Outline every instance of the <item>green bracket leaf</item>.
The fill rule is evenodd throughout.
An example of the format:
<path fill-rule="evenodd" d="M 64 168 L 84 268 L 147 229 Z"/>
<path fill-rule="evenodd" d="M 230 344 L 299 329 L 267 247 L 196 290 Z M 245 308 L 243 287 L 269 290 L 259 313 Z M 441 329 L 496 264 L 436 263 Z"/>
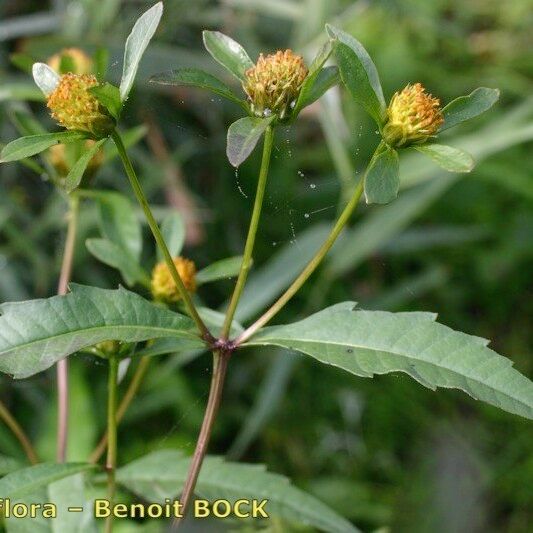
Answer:
<path fill-rule="evenodd" d="M 227 137 L 227 156 L 230 163 L 236 168 L 245 161 L 252 152 L 262 135 L 275 118 L 275 115 L 267 118 L 247 117 L 240 119 L 229 126 Z"/>
<path fill-rule="evenodd" d="M 459 97 L 448 104 L 443 108 L 444 123 L 440 129 L 441 132 L 463 122 L 479 115 L 491 108 L 499 100 L 500 90 L 481 87 L 476 89 L 468 95 Z"/>
<path fill-rule="evenodd" d="M 91 88 L 89 90 L 109 112 L 116 121 L 119 119 L 123 106 L 120 95 L 120 89 L 107 82 L 101 84 Z"/>
<path fill-rule="evenodd" d="M 296 117 L 300 113 L 302 109 L 308 106 L 317 100 L 332 87 L 340 82 L 339 69 L 335 66 L 328 66 L 317 71 L 312 77 L 308 75 L 302 87 L 295 107 L 292 116 Z"/>
<path fill-rule="evenodd" d="M 150 78 L 150 83 L 154 83 L 162 85 L 183 86 L 192 86 L 208 90 L 233 102 L 248 110 L 246 101 L 236 96 L 227 85 L 214 76 L 199 69 L 193 68 L 183 68 L 174 70 L 169 73 L 163 73 L 155 75 Z"/>
<path fill-rule="evenodd" d="M 374 119 L 379 126 L 383 124 L 386 113 L 386 106 L 378 73 L 374 64 L 368 53 L 361 44 L 355 38 L 343 31 L 328 24 L 325 28 L 331 37 L 336 40 L 335 47 L 335 54 L 339 67 L 341 78 L 353 97 Z"/>
<path fill-rule="evenodd" d="M 126 42 L 125 48 L 123 70 L 122 78 L 120 84 L 120 96 L 122 103 L 126 100 L 132 87 L 138 68 L 140 62 L 145 51 L 159 24 L 163 11 L 163 2 L 158 2 L 141 16 L 136 22 Z"/>
<path fill-rule="evenodd" d="M 450 146 L 432 143 L 413 147 L 418 151 L 428 156 L 442 168 L 450 172 L 463 173 L 467 173 L 473 170 L 475 163 L 473 157 L 463 150 Z"/>
<path fill-rule="evenodd" d="M 78 159 L 69 172 L 65 180 L 65 189 L 68 194 L 78 187 L 85 171 L 88 165 L 91 160 L 106 141 L 107 139 L 102 139 L 96 142 L 88 149 L 84 152 L 82 156 Z"/>
<path fill-rule="evenodd" d="M 242 256 L 236 256 L 223 259 L 215 262 L 198 272 L 196 279 L 197 284 L 199 285 L 223 279 L 229 279 L 238 275 L 242 262 Z"/>
<path fill-rule="evenodd" d="M 365 177 L 365 196 L 367 204 L 387 204 L 397 198 L 400 183 L 399 172 L 399 160 L 398 153 L 393 148 L 387 147 L 384 151 L 380 152 L 372 161 Z"/>
<path fill-rule="evenodd" d="M 206 31 L 203 32 L 203 41 L 206 49 L 216 61 L 224 67 L 238 79 L 242 81 L 245 77 L 245 71 L 255 66 L 247 53 L 241 45 L 223 33 L 216 31 Z"/>
<path fill-rule="evenodd" d="M 7 144 L 0 153 L 0 163 L 17 161 L 37 154 L 56 144 L 73 142 L 89 138 L 85 132 L 68 131 L 61 132 L 41 134 L 22 137 Z"/>
<path fill-rule="evenodd" d="M 163 219 L 161 226 L 161 231 L 170 253 L 172 257 L 180 256 L 179 255 L 184 245 L 186 229 L 183 219 L 179 212 L 172 212 Z M 162 254 L 158 247 L 157 252 L 158 261 L 162 261 L 164 259 Z"/>

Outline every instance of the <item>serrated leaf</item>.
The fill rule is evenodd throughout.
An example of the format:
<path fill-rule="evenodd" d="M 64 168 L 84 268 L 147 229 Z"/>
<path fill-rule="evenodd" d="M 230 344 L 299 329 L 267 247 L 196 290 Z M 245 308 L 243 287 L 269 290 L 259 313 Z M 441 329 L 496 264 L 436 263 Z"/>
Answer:
<path fill-rule="evenodd" d="M 107 82 L 105 82 L 96 86 L 89 89 L 89 90 L 109 112 L 114 119 L 118 121 L 123 106 L 120 94 L 120 89 Z"/>
<path fill-rule="evenodd" d="M 44 63 L 35 63 L 32 68 L 32 72 L 34 80 L 36 84 L 45 96 L 49 96 L 53 92 L 57 86 L 59 82 L 60 78 L 59 74 L 54 71 L 51 67 Z"/>
<path fill-rule="evenodd" d="M 246 70 L 254 66 L 252 61 L 242 46 L 234 40 L 222 33 L 217 31 L 206 31 L 203 32 L 203 40 L 205 48 L 216 61 L 223 66 L 239 80 L 244 80 Z"/>
<path fill-rule="evenodd" d="M 249 117 L 242 118 L 231 124 L 228 130 L 227 139 L 227 147 L 226 151 L 229 162 L 236 168 L 245 161 L 252 152 L 262 135 L 275 118 L 275 115 L 267 118 Z"/>
<path fill-rule="evenodd" d="M 0 153 L 0 163 L 17 161 L 37 154 L 56 144 L 73 142 L 88 138 L 86 134 L 82 132 L 70 131 L 65 131 L 61 132 L 41 134 L 22 137 L 7 144 Z"/>
<path fill-rule="evenodd" d="M 91 160 L 106 141 L 107 137 L 94 143 L 90 148 L 86 149 L 82 155 L 71 168 L 65 180 L 65 190 L 70 193 L 79 186 L 86 169 Z"/>
<path fill-rule="evenodd" d="M 473 157 L 466 152 L 460 149 L 445 145 L 437 144 L 426 144 L 413 147 L 418 151 L 428 156 L 442 168 L 450 172 L 465 173 L 472 171 L 475 165 Z"/>
<path fill-rule="evenodd" d="M 151 77 L 150 82 L 162 85 L 183 86 L 191 86 L 205 89 L 236 103 L 245 108 L 247 103 L 242 99 L 236 96 L 226 84 L 214 76 L 199 69 L 193 68 L 183 68 L 174 70 L 169 73 L 162 73 Z"/>
<path fill-rule="evenodd" d="M 362 377 L 393 372 L 404 372 L 423 385 L 432 389 L 439 387 L 460 389 L 475 398 L 510 412 L 533 419 L 533 383 L 513 368 L 510 360 L 499 355 L 487 347 L 485 340 L 455 331 L 435 321 L 436 315 L 429 313 L 396 313 L 355 310 L 355 302 L 346 302 L 328 308 L 301 321 L 289 325 L 266 328 L 250 341 L 250 345 L 276 345 L 307 354 L 321 362 L 335 366 Z"/>
<path fill-rule="evenodd" d="M 185 241 L 186 228 L 182 217 L 179 212 L 172 212 L 163 219 L 161 226 L 161 231 L 170 253 L 172 257 L 179 256 Z M 158 261 L 162 261 L 164 259 L 158 246 L 157 253 Z"/>
<path fill-rule="evenodd" d="M 139 64 L 144 53 L 159 24 L 163 11 L 163 3 L 159 2 L 152 7 L 139 17 L 127 39 L 125 48 L 122 78 L 120 84 L 120 96 L 122 103 L 126 100 L 132 87 L 138 68 Z"/>
<path fill-rule="evenodd" d="M 100 230 L 103 236 L 121 248 L 127 251 L 130 256 L 138 263 L 140 259 L 142 248 L 142 234 L 141 225 L 133 205 L 127 197 L 120 193 L 112 191 L 97 191 L 91 190 L 84 193 L 87 196 L 94 198 L 98 204 L 99 222 Z"/>
<path fill-rule="evenodd" d="M 332 533 L 353 533 L 358 531 L 355 527 L 316 498 L 291 485 L 286 477 L 266 471 L 263 465 L 224 462 L 221 458 L 207 456 L 204 462 L 195 491 L 199 496 L 210 500 L 223 498 L 233 502 L 239 499 L 268 500 L 264 510 L 271 516 L 277 516 Z M 125 466 L 117 471 L 117 481 L 121 484 L 147 501 L 163 502 L 165 498 L 174 498 L 179 494 L 187 475 L 190 459 L 178 450 L 161 450 L 152 453 Z"/>
<path fill-rule="evenodd" d="M 460 123 L 475 117 L 481 114 L 489 109 L 498 101 L 500 93 L 498 89 L 481 87 L 476 89 L 468 95 L 462 96 L 457 98 L 445 106 L 443 110 L 444 123 L 440 129 L 441 132 Z"/>
<path fill-rule="evenodd" d="M 137 283 L 140 283 L 146 286 L 150 285 L 150 279 L 148 275 L 140 266 L 134 258 L 125 249 L 106 239 L 100 239 L 95 238 L 86 240 L 86 246 L 90 253 L 102 262 L 120 271 L 127 285 L 131 287 Z"/>
<path fill-rule="evenodd" d="M 372 161 L 365 176 L 364 192 L 367 204 L 387 204 L 397 198 L 400 183 L 399 172 L 399 159 L 396 151 L 388 146 L 384 151 L 380 152 Z"/>
<path fill-rule="evenodd" d="M 0 371 L 22 378 L 33 375 L 51 366 L 59 360 L 77 351 L 105 340 L 114 340 L 134 342 L 155 338 L 170 337 L 195 338 L 193 323 L 189 318 L 152 304 L 138 295 L 124 289 L 108 290 L 71 284 L 72 291 L 66 295 L 15 303 L 5 303 L 0 306 Z"/>
<path fill-rule="evenodd" d="M 301 110 L 317 100 L 332 87 L 340 82 L 339 69 L 335 66 L 330 66 L 321 69 L 312 76 L 308 76 L 303 84 L 296 104 L 293 112 L 294 116 L 298 115 Z"/>
<path fill-rule="evenodd" d="M 62 464 L 42 463 L 37 465 L 24 468 L 11 473 L 0 479 L 0 493 L 3 498 L 18 498 L 44 487 L 51 483 L 75 474 L 95 469 L 96 465 L 85 463 L 66 463 Z"/>
<path fill-rule="evenodd" d="M 343 31 L 328 24 L 326 28 L 329 35 L 337 41 L 334 48 L 342 80 L 353 97 L 374 119 L 378 125 L 382 124 L 385 118 L 386 106 L 378 73 L 374 64 L 368 53 L 359 41 L 352 36 Z"/>
<path fill-rule="evenodd" d="M 196 278 L 197 285 L 199 285 L 222 279 L 229 279 L 238 275 L 242 262 L 242 256 L 236 256 L 223 259 L 215 262 L 198 272 Z"/>

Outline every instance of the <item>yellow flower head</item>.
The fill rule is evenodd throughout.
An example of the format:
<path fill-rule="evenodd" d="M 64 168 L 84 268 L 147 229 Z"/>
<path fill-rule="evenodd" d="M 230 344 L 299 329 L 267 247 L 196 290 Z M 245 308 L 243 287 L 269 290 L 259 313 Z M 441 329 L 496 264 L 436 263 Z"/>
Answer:
<path fill-rule="evenodd" d="M 175 302 L 179 301 L 181 297 L 179 292 L 166 263 L 162 261 L 155 266 L 152 272 L 151 285 L 151 289 L 154 299 L 169 302 Z M 190 292 L 196 291 L 196 268 L 194 262 L 188 259 L 181 257 L 177 257 L 172 260 L 186 288 Z"/>
<path fill-rule="evenodd" d="M 439 100 L 426 92 L 424 87 L 419 83 L 408 85 L 400 92 L 396 92 L 391 100 L 387 112 L 388 119 L 383 131 L 384 140 L 391 146 L 398 147 L 424 143 L 430 137 L 435 135 L 444 121 Z"/>
<path fill-rule="evenodd" d="M 72 73 L 80 75 L 89 74 L 93 71 L 93 61 L 85 52 L 78 48 L 66 48 L 55 54 L 48 59 L 47 63 L 51 68 L 57 72 L 60 72 L 61 62 L 64 57 L 68 58 L 70 60 Z"/>
<path fill-rule="evenodd" d="M 54 91 L 48 96 L 47 106 L 51 111 L 52 117 L 62 126 L 69 130 L 85 131 L 97 138 L 102 138 L 110 134 L 114 126 L 114 122 L 105 109 L 89 89 L 98 85 L 97 79 L 91 75 L 80 75 L 69 73 L 61 76 L 58 84 Z"/>
<path fill-rule="evenodd" d="M 246 71 L 243 83 L 243 89 L 248 96 L 253 113 L 258 116 L 268 116 L 275 113 L 281 119 L 287 116 L 294 104 L 299 94 L 302 85 L 308 73 L 302 57 L 293 53 L 290 49 L 283 51 L 279 51 L 274 54 L 265 56 L 261 53 L 255 66 Z"/>
<path fill-rule="evenodd" d="M 59 177 L 64 178 L 68 175 L 75 161 L 71 161 L 67 152 L 68 148 L 65 144 L 57 144 L 49 147 L 48 159 L 50 163 L 55 169 L 59 176 Z M 101 165 L 103 162 L 103 150 L 99 149 L 90 161 L 83 175 L 88 178 L 92 176 Z M 95 144 L 95 140 L 88 139 L 83 142 L 84 150 L 87 151 Z"/>

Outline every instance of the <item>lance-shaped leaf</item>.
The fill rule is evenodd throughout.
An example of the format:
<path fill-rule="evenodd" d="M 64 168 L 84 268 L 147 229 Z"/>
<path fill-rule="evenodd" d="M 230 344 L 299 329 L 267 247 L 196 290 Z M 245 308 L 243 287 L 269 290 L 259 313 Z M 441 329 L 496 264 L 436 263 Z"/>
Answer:
<path fill-rule="evenodd" d="M 56 481 L 78 473 L 95 469 L 96 465 L 85 463 L 68 463 L 60 464 L 42 463 L 36 465 L 24 468 L 11 473 L 0 479 L 0 493 L 3 498 L 18 498 L 31 493 Z"/>
<path fill-rule="evenodd" d="M 62 296 L 55 296 L 51 298 L 1 304 L 0 310 L 0 371 L 11 374 L 18 378 L 28 377 L 48 368 L 61 359 L 81 349 L 106 340 L 114 340 L 134 342 L 155 338 L 174 337 L 194 338 L 193 323 L 189 318 L 152 304 L 136 294 L 121 288 L 117 290 L 108 290 L 72 284 L 72 293 Z"/>
<path fill-rule="evenodd" d="M 185 224 L 181 215 L 177 212 L 172 212 L 163 219 L 161 226 L 161 231 L 170 253 L 173 258 L 179 255 L 183 247 L 185 241 L 186 231 Z M 162 261 L 164 258 L 158 246 L 157 253 L 158 261 Z"/>
<path fill-rule="evenodd" d="M 216 61 L 223 66 L 239 80 L 244 80 L 246 70 L 254 66 L 252 61 L 242 46 L 234 40 L 222 33 L 217 31 L 206 31 L 203 32 L 203 39 L 204 45 L 207 50 Z"/>
<path fill-rule="evenodd" d="M 223 259 L 215 262 L 197 273 L 196 280 L 198 285 L 222 279 L 228 279 L 238 275 L 242 262 L 242 256 L 236 256 Z"/>
<path fill-rule="evenodd" d="M 429 313 L 392 313 L 388 312 L 356 310 L 354 302 L 346 302 L 328 308 L 301 321 L 289 325 L 266 328 L 250 341 L 250 345 L 275 345 L 302 352 L 324 363 L 336 366 L 361 377 L 366 377 L 393 372 L 404 372 L 425 386 L 433 389 L 440 387 L 460 389 L 474 398 L 527 418 L 533 418 L 533 383 L 513 368 L 510 360 L 499 355 L 487 347 L 488 341 L 456 331 L 436 322 L 436 315 Z"/>
<path fill-rule="evenodd" d="M 386 106 L 381 85 L 376 67 L 365 48 L 355 38 L 343 31 L 330 25 L 326 25 L 327 32 L 332 38 L 337 40 L 335 47 L 335 54 L 339 67 L 341 78 L 353 97 L 374 119 L 379 126 L 383 123 L 386 111 Z"/>
<path fill-rule="evenodd" d="M 55 89 L 59 83 L 60 77 L 51 67 L 44 63 L 35 63 L 32 68 L 32 72 L 34 80 L 36 84 L 41 90 L 45 96 L 49 96 Z"/>
<path fill-rule="evenodd" d="M 63 143 L 68 143 L 82 140 L 87 138 L 87 134 L 83 132 L 69 131 L 41 134 L 22 137 L 7 144 L 0 153 L 0 163 L 17 161 L 37 154 L 56 144 Z"/>
<path fill-rule="evenodd" d="M 249 157 L 262 135 L 275 118 L 275 115 L 267 118 L 251 117 L 244 117 L 231 124 L 228 130 L 227 139 L 227 156 L 230 163 L 236 168 Z"/>
<path fill-rule="evenodd" d="M 481 87 L 476 89 L 468 95 L 462 96 L 457 98 L 445 106 L 443 110 L 444 123 L 439 131 L 445 130 L 465 121 L 475 117 L 481 114 L 489 109 L 498 101 L 500 93 L 498 89 Z"/>
<path fill-rule="evenodd" d="M 269 516 L 275 516 L 310 526 L 319 530 L 335 533 L 353 533 L 358 531 L 355 527 L 316 498 L 294 487 L 286 477 L 266 471 L 264 465 L 257 465 L 227 462 L 217 457 L 207 456 L 203 465 L 195 491 L 201 498 L 212 499 L 223 498 L 233 503 L 240 499 L 268 500 L 264 509 Z M 147 501 L 164 502 L 164 498 L 174 498 L 180 493 L 188 471 L 190 459 L 179 450 L 160 450 L 149 454 L 117 470 L 117 482 Z"/>
<path fill-rule="evenodd" d="M 397 197 L 400 183 L 399 172 L 399 162 L 398 153 L 392 148 L 388 147 L 376 156 L 371 163 L 365 177 L 364 191 L 367 204 L 385 204 L 389 203 Z"/>
<path fill-rule="evenodd" d="M 77 188 L 81 181 L 87 167 L 91 160 L 106 141 L 108 139 L 101 139 L 93 144 L 89 149 L 87 149 L 71 168 L 65 180 L 65 191 L 70 192 Z"/>
<path fill-rule="evenodd" d="M 472 171 L 475 165 L 473 157 L 463 150 L 450 146 L 438 144 L 425 144 L 420 146 L 415 146 L 416 150 L 428 156 L 441 167 L 449 172 L 466 173 Z"/>
<path fill-rule="evenodd" d="M 163 11 L 163 2 L 158 2 L 141 16 L 136 22 L 126 42 L 125 48 L 122 78 L 120 84 L 120 96 L 123 103 L 126 100 L 133 84 L 138 68 L 139 64 L 144 53 L 159 24 Z"/>
<path fill-rule="evenodd" d="M 150 82 L 162 85 L 183 86 L 192 86 L 208 90 L 233 102 L 247 109 L 246 102 L 235 95 L 227 85 L 214 76 L 199 69 L 193 68 L 183 68 L 174 70 L 169 73 L 163 73 L 155 75 L 150 78 Z"/>
<path fill-rule="evenodd" d="M 312 78 L 308 76 L 302 87 L 296 104 L 293 112 L 293 116 L 297 116 L 303 108 L 308 106 L 317 100 L 327 91 L 332 87 L 340 82 L 340 78 L 338 68 L 335 66 L 329 66 L 319 70 Z"/>

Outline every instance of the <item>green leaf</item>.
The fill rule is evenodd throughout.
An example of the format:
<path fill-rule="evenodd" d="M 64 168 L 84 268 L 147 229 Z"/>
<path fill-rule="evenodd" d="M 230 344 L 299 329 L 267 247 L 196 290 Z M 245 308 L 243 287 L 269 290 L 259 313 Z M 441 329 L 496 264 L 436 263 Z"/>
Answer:
<path fill-rule="evenodd" d="M 387 204 L 397 198 L 400 183 L 399 172 L 399 162 L 398 153 L 392 148 L 388 147 L 376 156 L 371 163 L 365 177 L 364 191 L 367 204 Z"/>
<path fill-rule="evenodd" d="M 138 68 L 139 64 L 144 53 L 159 24 L 163 11 L 163 2 L 158 2 L 141 16 L 136 22 L 126 41 L 122 77 L 120 84 L 120 96 L 122 103 L 126 100 L 132 87 Z"/>
<path fill-rule="evenodd" d="M 355 100 L 373 117 L 377 124 L 381 126 L 385 120 L 386 106 L 377 70 L 368 53 L 361 44 L 355 38 L 343 31 L 328 24 L 326 28 L 329 35 L 337 41 L 335 45 L 335 54 L 339 66 L 341 78 Z"/>
<path fill-rule="evenodd" d="M 42 92 L 34 83 L 15 82 L 13 83 L 3 83 L 0 87 L 0 102 L 7 101 L 37 101 L 42 102 L 45 98 Z"/>
<path fill-rule="evenodd" d="M 128 286 L 134 286 L 137 282 L 149 287 L 150 281 L 148 274 L 144 271 L 133 257 L 125 249 L 106 239 L 100 239 L 95 238 L 86 240 L 86 246 L 90 253 L 103 263 L 119 270 Z"/>
<path fill-rule="evenodd" d="M 304 108 L 308 106 L 317 100 L 328 90 L 335 85 L 339 83 L 340 79 L 338 68 L 335 66 L 330 66 L 321 69 L 314 76 L 308 76 L 302 86 L 293 114 L 295 117 Z"/>
<path fill-rule="evenodd" d="M 246 109 L 246 102 L 242 99 L 236 96 L 227 85 L 214 76 L 199 69 L 193 68 L 183 68 L 174 70 L 169 73 L 162 73 L 151 77 L 149 82 L 163 85 L 182 86 L 193 86 L 208 90 L 238 104 Z"/>
<path fill-rule="evenodd" d="M 84 191 L 84 195 L 94 198 L 97 202 L 99 210 L 99 224 L 102 235 L 119 247 L 127 251 L 132 258 L 139 263 L 142 249 L 142 234 L 141 225 L 136 213 L 135 208 L 127 197 L 120 193 L 112 191 L 91 191 Z"/>
<path fill-rule="evenodd" d="M 36 465 L 24 468 L 11 473 L 0 479 L 0 493 L 3 498 L 18 498 L 30 493 L 53 482 L 81 472 L 89 471 L 97 467 L 96 465 L 84 463 L 68 463 L 60 464 L 43 463 Z"/>
<path fill-rule="evenodd" d="M 69 193 L 78 187 L 86 169 L 91 160 L 106 141 L 107 137 L 96 142 L 88 149 L 82 155 L 71 168 L 65 180 L 65 190 Z"/>
<path fill-rule="evenodd" d="M 223 66 L 239 80 L 244 80 L 246 70 L 254 66 L 252 61 L 242 46 L 231 38 L 220 32 L 216 31 L 206 31 L 203 32 L 203 39 L 204 45 L 207 50 L 216 61 Z"/>
<path fill-rule="evenodd" d="M 227 149 L 226 151 L 229 162 L 236 168 L 245 161 L 252 152 L 262 135 L 275 118 L 275 115 L 267 118 L 249 117 L 242 118 L 231 124 L 228 130 L 227 139 Z"/>
<path fill-rule="evenodd" d="M 174 211 L 165 216 L 161 225 L 161 231 L 170 253 L 172 257 L 179 256 L 185 241 L 186 228 L 182 217 L 179 212 Z M 164 258 L 158 246 L 157 253 L 158 261 L 162 261 Z"/>
<path fill-rule="evenodd" d="M 496 89 L 481 87 L 476 89 L 468 95 L 462 96 L 457 98 L 445 106 L 443 110 L 444 123 L 440 130 L 443 131 L 456 125 L 479 115 L 491 108 L 499 100 L 500 91 Z"/>
<path fill-rule="evenodd" d="M 393 313 L 378 311 L 354 310 L 355 302 L 346 302 L 328 308 L 294 324 L 266 328 L 250 341 L 250 345 L 275 345 L 302 352 L 324 363 L 336 366 L 361 377 L 366 377 L 393 372 L 404 372 L 423 385 L 432 389 L 439 387 L 460 389 L 475 398 L 496 406 L 504 410 L 529 418 L 533 418 L 533 383 L 512 368 L 512 362 L 489 349 L 486 340 L 455 331 L 436 322 L 436 315 L 429 313 Z"/>
<path fill-rule="evenodd" d="M 71 284 L 72 291 L 68 295 L 15 303 L 5 303 L 0 306 L 0 371 L 22 378 L 33 375 L 51 366 L 59 360 L 77 351 L 105 340 L 114 340 L 134 342 L 155 338 L 170 337 L 195 338 L 193 323 L 189 318 L 152 304 L 136 294 L 121 288 L 117 290 L 108 290 Z"/>
<path fill-rule="evenodd" d="M 356 528 L 316 498 L 292 486 L 286 477 L 268 472 L 263 465 L 224 462 L 221 458 L 207 456 L 204 462 L 195 491 L 201 498 L 212 499 L 223 498 L 233 502 L 239 499 L 267 499 L 265 510 L 271 516 L 277 516 L 315 528 L 333 533 L 358 532 Z M 121 484 L 147 501 L 163 502 L 165 498 L 173 498 L 179 494 L 187 475 L 190 459 L 179 450 L 161 450 L 149 454 L 117 470 L 117 481 Z"/>
<path fill-rule="evenodd" d="M 82 132 L 70 131 L 62 131 L 64 132 L 49 133 L 22 137 L 7 144 L 0 153 L 0 163 L 17 161 L 37 154 L 56 144 L 72 142 L 88 138 L 86 134 Z"/>
<path fill-rule="evenodd" d="M 60 78 L 59 74 L 54 71 L 51 67 L 44 63 L 35 63 L 32 68 L 32 72 L 34 80 L 36 84 L 41 90 L 45 96 L 49 96 L 53 92 L 57 86 L 59 82 Z"/>
<path fill-rule="evenodd" d="M 449 172 L 466 173 L 472 171 L 475 165 L 475 163 L 471 155 L 464 151 L 450 146 L 438 144 L 426 144 L 413 147 L 418 151 L 428 156 L 441 167 Z"/>
<path fill-rule="evenodd" d="M 89 89 L 89 90 L 109 112 L 114 119 L 118 120 L 120 116 L 123 105 L 120 95 L 120 89 L 107 82 L 105 82 Z"/>
<path fill-rule="evenodd" d="M 236 256 L 223 259 L 215 262 L 198 272 L 196 279 L 198 285 L 199 285 L 222 279 L 229 279 L 238 275 L 242 262 L 242 256 Z"/>

